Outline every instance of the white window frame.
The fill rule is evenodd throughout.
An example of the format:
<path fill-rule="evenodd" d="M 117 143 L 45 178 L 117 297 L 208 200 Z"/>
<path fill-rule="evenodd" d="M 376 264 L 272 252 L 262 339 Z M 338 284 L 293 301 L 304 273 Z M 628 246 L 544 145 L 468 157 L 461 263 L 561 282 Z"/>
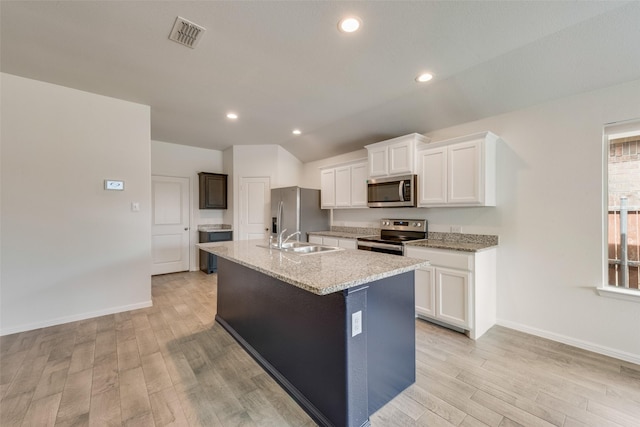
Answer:
<path fill-rule="evenodd" d="M 633 119 L 619 122 L 609 123 L 604 126 L 603 132 L 602 155 L 602 204 L 601 208 L 602 220 L 601 258 L 602 262 L 602 278 L 601 285 L 597 287 L 597 293 L 601 296 L 630 301 L 640 303 L 640 291 L 635 289 L 628 289 L 608 285 L 608 190 L 609 186 L 608 177 L 609 136 L 613 134 L 622 134 L 640 129 L 640 119 Z M 618 136 L 623 137 L 624 135 Z"/>

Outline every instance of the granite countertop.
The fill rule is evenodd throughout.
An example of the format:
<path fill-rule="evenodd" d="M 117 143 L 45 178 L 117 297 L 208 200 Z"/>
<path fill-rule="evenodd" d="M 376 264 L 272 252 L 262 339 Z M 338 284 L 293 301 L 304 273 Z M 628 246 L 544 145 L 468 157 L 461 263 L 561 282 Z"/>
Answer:
<path fill-rule="evenodd" d="M 405 246 L 420 247 L 438 249 L 442 249 L 469 252 L 476 252 L 498 246 L 494 244 L 482 243 L 456 242 L 442 240 L 426 239 L 424 240 L 418 240 L 407 243 Z"/>
<path fill-rule="evenodd" d="M 198 231 L 209 232 L 224 232 L 233 231 L 232 226 L 228 224 L 200 224 L 202 225 L 198 225 Z"/>
<path fill-rule="evenodd" d="M 368 233 L 357 233 L 341 231 L 316 231 L 314 232 L 308 232 L 307 235 L 315 235 L 328 237 L 356 239 L 360 237 L 366 237 L 373 236 L 376 234 Z"/>
<path fill-rule="evenodd" d="M 265 240 L 245 240 L 230 242 L 203 243 L 195 245 L 201 249 L 237 263 L 318 295 L 325 295 L 384 278 L 415 270 L 429 265 L 428 261 L 411 258 L 358 250 L 342 250 L 326 253 L 307 255 L 279 251 L 256 246 L 265 244 Z"/>

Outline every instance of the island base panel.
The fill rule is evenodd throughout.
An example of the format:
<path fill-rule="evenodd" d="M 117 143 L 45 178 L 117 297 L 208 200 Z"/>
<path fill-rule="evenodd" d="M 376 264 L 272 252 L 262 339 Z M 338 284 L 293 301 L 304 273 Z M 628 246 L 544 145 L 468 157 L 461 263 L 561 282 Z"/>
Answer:
<path fill-rule="evenodd" d="M 413 276 L 412 272 L 373 282 L 351 289 L 322 296 L 314 294 L 228 260 L 220 258 L 218 277 L 218 311 L 216 319 L 283 387 L 306 411 L 320 425 L 360 427 L 369 425 L 369 415 L 415 381 L 415 321 L 413 313 Z M 362 312 L 362 333 L 352 337 L 352 313 Z M 411 329 L 398 333 L 398 327 Z"/>
<path fill-rule="evenodd" d="M 367 321 L 368 332 L 367 341 L 368 367 L 369 415 L 371 415 L 408 387 L 415 382 L 416 375 L 415 348 L 415 306 L 414 273 L 410 272 L 371 283 L 367 293 L 367 310 L 369 314 Z"/>

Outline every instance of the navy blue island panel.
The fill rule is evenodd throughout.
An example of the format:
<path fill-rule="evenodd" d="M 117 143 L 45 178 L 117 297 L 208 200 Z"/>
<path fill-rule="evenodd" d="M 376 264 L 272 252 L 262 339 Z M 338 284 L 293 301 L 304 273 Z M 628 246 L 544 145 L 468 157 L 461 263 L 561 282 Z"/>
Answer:
<path fill-rule="evenodd" d="M 216 319 L 301 406 L 320 426 L 357 427 L 370 425 L 368 417 L 415 381 L 415 346 L 414 275 L 413 271 L 378 280 L 328 295 L 317 295 L 223 258 L 219 258 L 217 312 Z"/>

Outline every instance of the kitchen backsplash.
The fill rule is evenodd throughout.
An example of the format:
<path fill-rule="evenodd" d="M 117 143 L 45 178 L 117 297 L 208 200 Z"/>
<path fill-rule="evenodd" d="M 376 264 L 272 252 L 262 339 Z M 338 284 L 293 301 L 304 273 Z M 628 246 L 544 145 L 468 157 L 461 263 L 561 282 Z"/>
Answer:
<path fill-rule="evenodd" d="M 331 226 L 331 231 L 338 232 L 346 233 L 350 233 L 362 235 L 380 235 L 380 228 L 366 227 L 361 227 L 339 226 Z"/>
<path fill-rule="evenodd" d="M 498 245 L 499 236 L 495 235 L 468 234 L 458 233 L 433 232 L 428 232 L 428 240 L 438 240 L 450 242 L 465 243 L 473 243 L 493 245 Z"/>
<path fill-rule="evenodd" d="M 469 234 L 440 232 L 434 232 L 428 231 L 428 240 L 436 240 L 457 243 L 472 243 L 492 245 L 498 245 L 499 236 L 495 235 Z M 380 228 L 370 227 L 337 226 L 336 226 L 332 226 L 330 231 L 337 232 L 358 234 L 359 235 L 380 235 Z"/>

